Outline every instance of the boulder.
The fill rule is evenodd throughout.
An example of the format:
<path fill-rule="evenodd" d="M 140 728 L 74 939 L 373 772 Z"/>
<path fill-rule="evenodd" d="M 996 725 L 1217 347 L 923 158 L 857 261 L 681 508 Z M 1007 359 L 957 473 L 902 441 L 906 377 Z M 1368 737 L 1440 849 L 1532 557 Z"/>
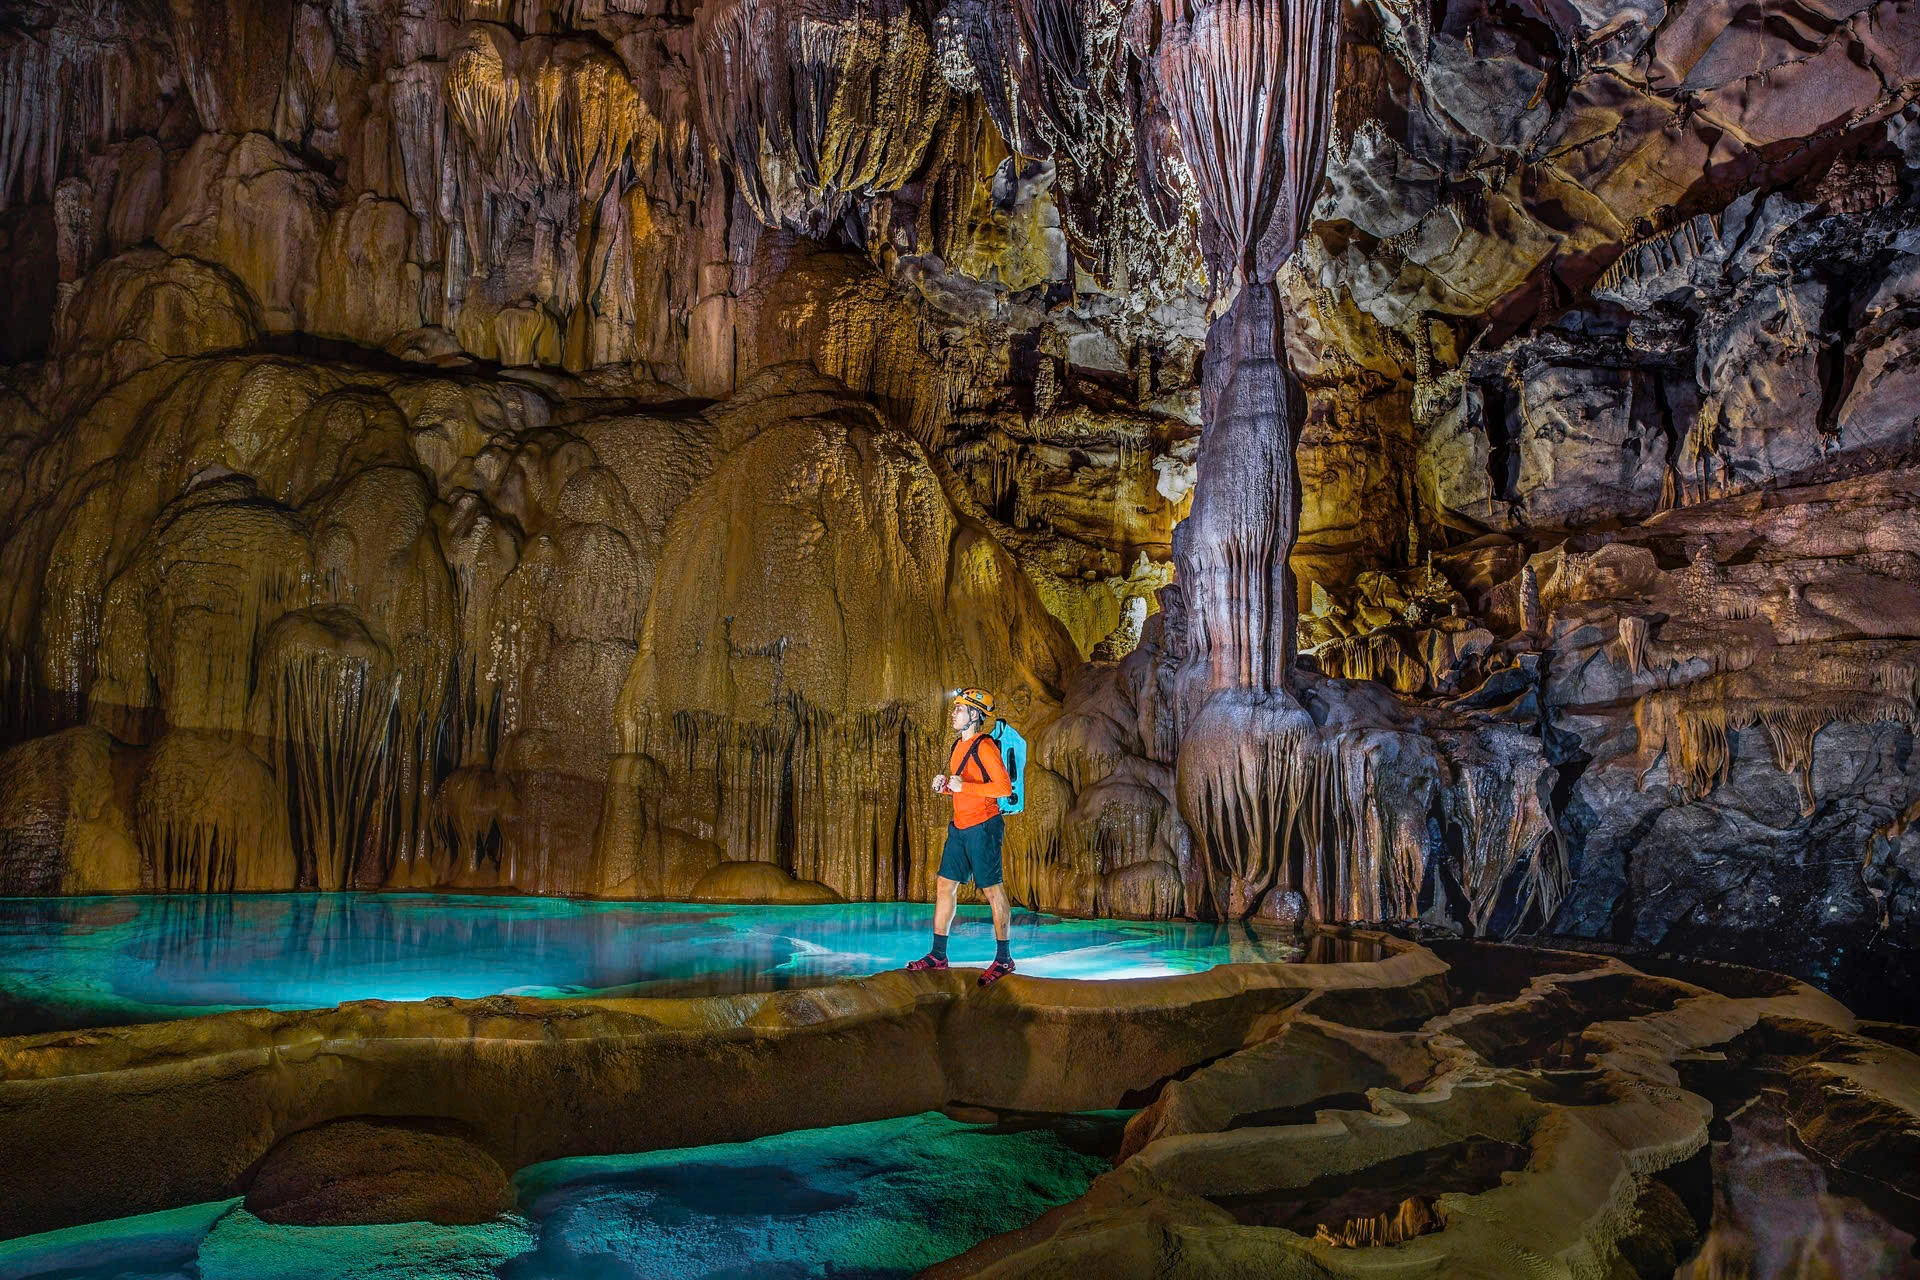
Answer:
<path fill-rule="evenodd" d="M 723 861 L 700 877 L 689 894 L 691 900 L 705 902 L 760 903 L 788 905 L 807 905 L 839 902 L 845 900 L 833 889 L 814 881 L 797 879 L 780 867 L 769 863 L 753 861 Z"/>
<path fill-rule="evenodd" d="M 264 1221 L 278 1225 L 341 1226 L 412 1222 L 459 1225 L 483 1223 L 513 1208 L 514 1192 L 507 1174 L 493 1157 L 449 1122 L 382 1118 L 339 1119 L 289 1136 L 270 1150 L 257 1167 L 246 1192 L 245 1209 Z"/>

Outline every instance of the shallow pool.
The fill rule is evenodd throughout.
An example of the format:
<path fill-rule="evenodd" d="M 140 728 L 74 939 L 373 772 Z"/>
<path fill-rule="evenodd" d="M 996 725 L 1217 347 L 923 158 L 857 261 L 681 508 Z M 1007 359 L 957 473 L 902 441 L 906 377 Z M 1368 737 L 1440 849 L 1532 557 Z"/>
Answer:
<path fill-rule="evenodd" d="M 0 1034 L 121 1024 L 244 1008 L 304 1009 L 370 997 L 398 1001 L 444 996 L 709 995 L 812 985 L 899 968 L 926 950 L 932 909 L 923 903 L 863 903 L 797 907 L 624 903 L 532 897 L 401 894 L 277 894 L 0 899 Z M 1120 979 L 1197 972 L 1224 963 L 1372 958 L 1322 936 L 1305 952 L 1291 937 L 1243 925 L 1068 919 L 1017 911 L 1011 937 L 1019 973 L 1053 978 Z M 955 965 L 985 965 L 994 951 L 987 909 L 963 907 L 949 949 Z"/>
<path fill-rule="evenodd" d="M 802 1280 L 889 1280 L 906 1277 L 994 1235 L 1024 1226 L 1050 1208 L 1078 1197 L 1109 1164 L 1124 1113 L 1058 1118 L 1041 1127 L 968 1125 L 932 1114 L 787 1134 L 751 1142 L 626 1156 L 571 1159 L 530 1167 L 516 1176 L 517 1211 L 476 1227 L 441 1227 L 422 1223 L 359 1227 L 281 1227 L 254 1218 L 237 1199 L 0 1242 L 0 1276 L 161 1280 L 264 1280 L 300 1276 L 384 1280 L 498 1277 L 502 1280 Z"/>

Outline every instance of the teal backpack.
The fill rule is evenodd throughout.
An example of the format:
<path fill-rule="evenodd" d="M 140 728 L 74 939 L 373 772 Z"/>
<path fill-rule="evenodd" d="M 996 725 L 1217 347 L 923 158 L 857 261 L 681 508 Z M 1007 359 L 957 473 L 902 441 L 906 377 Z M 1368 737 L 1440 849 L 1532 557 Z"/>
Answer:
<path fill-rule="evenodd" d="M 1018 814 L 1023 811 L 1025 791 L 1025 765 L 1027 754 L 1027 742 L 1006 720 L 997 720 L 990 734 L 999 747 L 1011 782 L 1012 792 L 1010 796 L 1000 798 L 998 804 L 1002 815 Z"/>
<path fill-rule="evenodd" d="M 1025 739 L 1006 720 L 997 720 L 989 733 L 983 736 L 991 738 L 999 748 L 1012 788 L 1011 795 L 999 798 L 998 803 L 1001 816 L 1017 814 L 1023 811 L 1025 791 L 1025 766 L 1028 748 Z M 960 771 L 963 775 L 969 763 L 977 764 L 976 754 L 978 747 L 977 743 L 962 761 Z"/>

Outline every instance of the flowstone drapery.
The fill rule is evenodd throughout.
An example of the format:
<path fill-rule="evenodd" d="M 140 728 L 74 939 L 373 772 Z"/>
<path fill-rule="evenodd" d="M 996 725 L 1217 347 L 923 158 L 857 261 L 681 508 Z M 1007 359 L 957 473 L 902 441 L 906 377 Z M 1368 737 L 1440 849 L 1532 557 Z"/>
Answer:
<path fill-rule="evenodd" d="M 1294 645 L 1294 587 L 1288 562 L 1299 504 L 1293 451 L 1302 409 L 1287 373 L 1274 277 L 1304 228 L 1306 205 L 1321 173 L 1340 38 L 1335 6 L 1325 0 L 1162 0 L 1154 71 L 1200 195 L 1203 245 L 1216 291 L 1227 305 L 1210 329 L 1203 392 L 1204 423 L 1193 512 L 1176 536 L 1175 554 L 1189 617 L 1181 680 L 1183 704 L 1196 711 L 1208 692 L 1245 689 L 1257 698 L 1285 693 Z"/>

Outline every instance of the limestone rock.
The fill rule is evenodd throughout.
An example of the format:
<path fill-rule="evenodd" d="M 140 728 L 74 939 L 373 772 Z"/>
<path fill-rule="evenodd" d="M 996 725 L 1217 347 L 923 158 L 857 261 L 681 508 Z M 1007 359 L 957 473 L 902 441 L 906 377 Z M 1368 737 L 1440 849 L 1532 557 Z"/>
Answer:
<path fill-rule="evenodd" d="M 294 5 L 288 0 L 270 0 L 263 4 L 237 4 L 214 0 L 170 0 L 168 9 L 175 44 L 200 118 L 209 129 L 236 133 L 271 128 L 291 34 Z"/>
<path fill-rule="evenodd" d="M 1920 38 L 1904 4 L 1751 10 L 1729 2 L 1317 6 L 1312 0 L 737 1 L 648 16 L 624 3 L 30 2 L 0 29 L 0 742 L 21 785 L 4 861 L 35 887 L 339 885 L 684 895 L 723 861 L 773 864 L 849 897 L 925 895 L 940 811 L 916 781 L 938 765 L 945 689 L 991 683 L 1037 746 L 1031 806 L 1009 838 L 1009 881 L 1033 905 L 1130 913 L 1410 914 L 1484 931 L 1553 927 L 1726 952 L 1790 931 L 1798 971 L 1885 990 L 1911 953 L 1912 488 L 1920 239 Z M 260 864 L 225 852 L 243 830 Z"/>
<path fill-rule="evenodd" d="M 1036 982 L 1018 976 L 983 990 L 970 972 L 885 973 L 829 986 L 680 999 L 363 1001 L 306 1012 L 241 1011 L 176 1022 L 0 1039 L 0 1146 L 38 1141 L 46 1155 L 41 1171 L 0 1207 L 0 1227 L 9 1237 L 246 1193 L 249 1171 L 277 1148 L 318 1147 L 315 1160 L 287 1161 L 286 1196 L 350 1210 L 445 1187 L 477 1215 L 491 1203 L 470 1193 L 497 1185 L 485 1157 L 507 1171 L 566 1156 L 676 1149 L 936 1110 L 955 1102 L 1009 1113 L 1113 1109 L 1175 1075 L 1248 1045 L 1284 1011 L 1319 992 L 1360 991 L 1389 1008 L 1426 1008 L 1445 987 L 1446 966 L 1431 953 L 1399 940 L 1368 934 L 1357 941 L 1368 958 L 1348 964 L 1244 964 L 1141 982 Z M 445 1165 L 460 1176 L 449 1189 L 424 1152 L 449 1149 L 444 1136 L 459 1139 Z M 643 1105 L 690 1087 L 686 1106 Z"/>
<path fill-rule="evenodd" d="M 1298 1014 L 1279 1032 L 1170 1085 L 1130 1126 L 1127 1157 L 1076 1201 L 934 1269 L 935 1280 L 1073 1271 L 1120 1276 L 1205 1276 L 1241 1270 L 1270 1274 L 1365 1274 L 1415 1265 L 1492 1276 L 1530 1276 L 1573 1255 L 1625 1273 L 1652 1274 L 1805 1256 L 1808 1205 L 1830 1225 L 1818 1248 L 1823 1259 L 1869 1271 L 1895 1265 L 1910 1241 L 1898 1209 L 1884 1213 L 1822 1195 L 1833 1166 L 1788 1154 L 1787 1125 L 1858 1088 L 1849 1134 L 1887 1132 L 1865 1116 L 1912 1115 L 1912 1056 L 1849 1036 L 1844 1013 L 1811 989 L 1746 971 L 1682 965 L 1659 977 L 1598 956 L 1530 954 L 1524 972 L 1491 948 L 1452 951 L 1462 991 L 1508 970 L 1485 1004 L 1461 1005 L 1414 1030 L 1368 1034 Z M 1906 1175 L 1900 1157 L 1855 1149 L 1844 1166 L 1868 1199 L 1884 1198 Z M 1718 1069 L 1675 1064 L 1705 1042 Z M 1709 1126 L 1730 1122 L 1732 1138 L 1710 1138 Z"/>
<path fill-rule="evenodd" d="M 742 439 L 680 508 L 661 554 L 659 577 L 619 706 L 623 753 L 651 755 L 668 771 L 656 821 L 760 862 L 775 862 L 850 897 L 929 892 L 943 816 L 922 781 L 941 771 L 947 740 L 920 690 L 991 686 L 1017 722 L 1044 722 L 1074 654 L 1058 624 L 1040 607 L 1025 576 L 985 529 L 956 513 L 918 445 L 816 383 L 793 386 L 771 372 L 730 403 L 729 425 Z M 792 849 L 783 854 L 774 814 L 790 813 Z M 906 856 L 881 855 L 903 830 Z M 771 518 L 757 518 L 771 494 L 780 498 Z M 715 776 L 739 781 L 716 794 Z"/>
<path fill-rule="evenodd" d="M 260 305 L 263 328 L 273 332 L 304 327 L 296 301 L 319 269 L 309 250 L 322 242 L 332 185 L 261 133 L 204 134 L 171 176 L 172 195 L 155 231 L 155 241 L 170 253 L 220 265 L 241 281 Z"/>
<path fill-rule="evenodd" d="M 764 222 L 818 233 L 838 217 L 855 194 L 886 193 L 905 184 L 918 166 L 940 117 L 947 89 L 935 71 L 930 34 L 905 5 L 821 3 L 797 14 L 789 5 L 748 0 L 702 6 L 699 16 L 697 82 L 703 124 L 723 157 L 733 163 L 751 207 Z"/>
<path fill-rule="evenodd" d="M 722 902 L 755 902 L 791 905 L 827 903 L 844 900 L 833 889 L 814 881 L 797 880 L 783 869 L 768 863 L 728 861 L 714 867 L 695 882 L 689 894 L 693 901 Z"/>
<path fill-rule="evenodd" d="M 103 731 L 87 728 L 76 728 L 14 746 L 0 757 L 0 881 L 8 895 L 100 892 L 141 886 L 141 854 L 128 816 L 129 802 L 115 776 L 114 743 Z"/>
<path fill-rule="evenodd" d="M 331 1227 L 419 1221 L 450 1225 L 485 1222 L 512 1208 L 514 1194 L 506 1174 L 488 1153 L 452 1125 L 381 1118 L 335 1120 L 286 1138 L 269 1151 L 252 1175 L 244 1203 L 247 1211 L 263 1221 L 280 1225 Z"/>

